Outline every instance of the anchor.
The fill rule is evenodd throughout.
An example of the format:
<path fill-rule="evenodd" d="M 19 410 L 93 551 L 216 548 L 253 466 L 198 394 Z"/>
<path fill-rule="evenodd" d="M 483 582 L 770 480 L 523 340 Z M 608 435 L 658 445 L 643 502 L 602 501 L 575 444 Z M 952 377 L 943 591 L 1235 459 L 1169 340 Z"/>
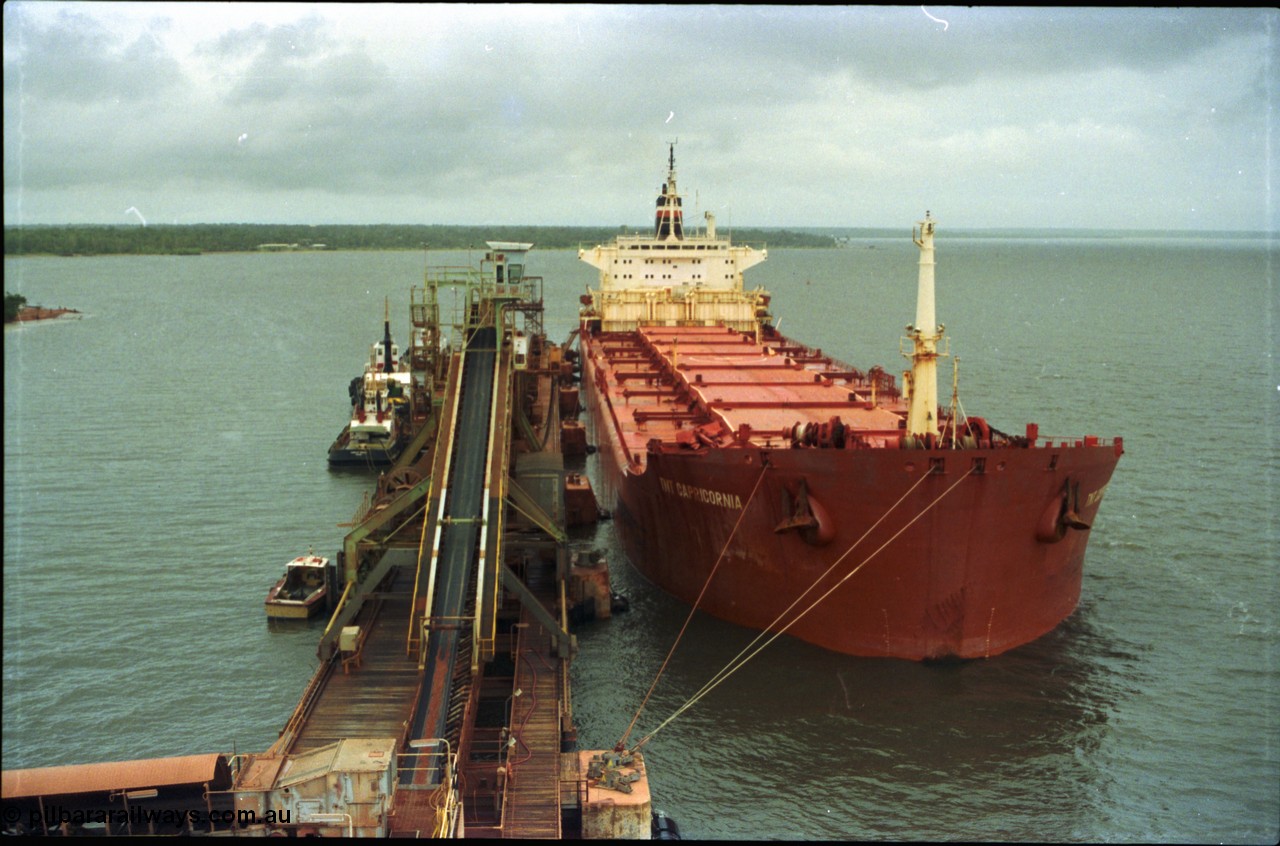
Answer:
<path fill-rule="evenodd" d="M 788 488 L 783 488 L 783 512 L 789 515 L 775 527 L 774 531 L 779 534 L 789 531 L 812 529 L 818 529 L 819 523 L 810 506 L 806 481 L 801 479 L 798 486 L 794 501 Z"/>
<path fill-rule="evenodd" d="M 1083 521 L 1078 514 L 1079 488 L 1079 482 L 1075 482 L 1069 489 L 1070 493 L 1069 502 L 1064 501 L 1064 511 L 1060 519 L 1065 526 L 1079 530 L 1089 530 L 1092 525 Z"/>

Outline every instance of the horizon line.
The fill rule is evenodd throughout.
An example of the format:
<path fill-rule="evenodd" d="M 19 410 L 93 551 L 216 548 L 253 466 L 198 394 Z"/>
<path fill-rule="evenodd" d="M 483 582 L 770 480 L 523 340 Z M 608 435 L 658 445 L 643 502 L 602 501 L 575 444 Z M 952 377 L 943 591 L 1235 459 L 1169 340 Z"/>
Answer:
<path fill-rule="evenodd" d="M 4 223 L 4 229 L 93 227 L 130 228 L 141 230 L 163 227 L 211 226 L 251 226 L 274 227 L 296 226 L 315 227 L 428 227 L 510 229 L 626 229 L 644 230 L 652 228 L 650 222 L 642 225 L 500 223 L 418 223 L 388 222 L 366 223 L 332 222 L 320 223 L 298 222 L 203 221 L 199 222 L 169 223 L 152 222 L 147 224 L 87 222 L 37 223 Z M 947 229 L 950 233 L 967 232 L 1089 232 L 1280 235 L 1280 229 L 1229 229 L 1149 228 L 1077 225 L 1073 226 L 959 226 Z M 804 224 L 763 226 L 739 224 L 731 227 L 718 227 L 729 231 L 743 229 L 765 231 L 820 230 L 900 230 L 905 224 L 885 225 L 856 225 Z"/>

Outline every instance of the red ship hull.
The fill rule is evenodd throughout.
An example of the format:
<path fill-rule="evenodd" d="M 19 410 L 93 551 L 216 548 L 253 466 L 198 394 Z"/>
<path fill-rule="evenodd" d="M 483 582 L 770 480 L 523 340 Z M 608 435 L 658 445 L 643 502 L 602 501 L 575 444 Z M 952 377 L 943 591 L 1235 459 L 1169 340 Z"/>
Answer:
<path fill-rule="evenodd" d="M 938 358 L 948 355 L 943 325 L 936 321 L 934 221 L 927 212 L 911 234 L 919 251 L 915 322 L 907 327 L 911 364 L 901 387 L 878 366 L 865 373 L 782 335 L 772 323 L 769 292 L 745 289 L 743 272 L 767 258 L 767 252 L 716 237 L 713 214 L 702 233 L 683 232 L 672 145 L 651 236 L 621 235 L 611 244 L 580 250 L 579 259 L 600 270 L 599 289 L 588 289 L 580 316 L 583 392 L 603 467 L 602 496 L 615 517 L 626 552 L 637 569 L 678 598 L 729 622 L 793 636 L 840 653 L 922 660 L 993 656 L 1044 635 L 1072 613 L 1079 600 L 1087 536 L 1123 447 L 1120 439 L 1042 442 L 1033 423 L 1022 437 L 997 431 L 981 418 L 965 415 L 957 399 L 948 408 L 938 405 Z"/>
<path fill-rule="evenodd" d="M 633 437 L 630 454 L 618 418 L 622 400 L 601 341 L 587 329 L 582 335 L 584 395 L 602 466 L 601 500 L 612 511 L 629 560 L 643 575 L 676 597 L 726 621 L 761 630 L 779 631 L 834 651 L 855 655 L 923 659 L 990 657 L 1028 642 L 1052 630 L 1073 612 L 1079 600 L 1089 530 L 1122 450 L 1120 442 L 1027 443 L 960 449 L 907 449 L 864 446 L 765 447 L 745 438 L 718 446 L 650 442 L 643 461 L 636 461 Z M 797 514 L 809 518 L 807 527 L 790 526 Z"/>

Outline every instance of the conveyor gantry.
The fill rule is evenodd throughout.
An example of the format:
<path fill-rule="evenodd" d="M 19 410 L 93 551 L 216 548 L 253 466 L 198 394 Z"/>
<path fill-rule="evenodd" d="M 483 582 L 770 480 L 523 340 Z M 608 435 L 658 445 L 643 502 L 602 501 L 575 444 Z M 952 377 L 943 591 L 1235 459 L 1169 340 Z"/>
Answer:
<path fill-rule="evenodd" d="M 205 801 L 236 812 L 226 832 L 254 836 L 486 836 L 516 839 L 555 838 L 587 830 L 587 805 L 598 836 L 614 836 L 595 821 L 616 817 L 613 796 L 590 801 L 582 755 L 567 754 L 575 740 L 567 663 L 574 650 L 568 627 L 565 472 L 560 446 L 560 380 L 571 375 L 561 347 L 546 343 L 541 328 L 541 280 L 523 276 L 523 254 L 533 245 L 493 242 L 481 268 L 427 273 L 429 298 L 413 305 L 415 382 L 433 398 L 408 451 L 378 479 L 377 489 L 358 514 L 339 554 L 342 590 L 318 648 L 319 665 L 275 744 L 262 754 L 233 754 L 227 761 L 231 784 L 215 791 L 204 783 Z M 444 284 L 465 288 L 461 316 L 448 343 L 439 320 L 439 288 Z M 649 831 L 647 798 L 629 828 L 644 835 Z M 502 608 L 504 589 L 520 606 Z M 89 791 L 67 790 L 80 801 Z"/>
<path fill-rule="evenodd" d="M 538 624 L 555 648 L 549 659 L 567 659 L 572 652 L 562 586 L 557 599 L 526 585 L 507 564 L 517 562 L 521 573 L 546 571 L 528 566 L 531 556 L 545 563 L 548 544 L 556 548 L 556 575 L 566 573 L 563 525 L 563 466 L 558 452 L 557 381 L 562 371 L 558 352 L 552 359 L 540 334 L 536 346 L 541 364 L 531 366 L 528 330 L 540 331 L 540 279 L 522 276 L 525 245 L 493 243 L 480 268 L 429 268 L 424 297 L 413 304 L 415 370 L 432 391 L 435 407 L 429 432 L 419 432 L 407 455 L 380 477 L 376 494 L 347 535 L 341 555 L 342 592 L 319 647 L 320 666 L 276 744 L 256 762 L 254 773 L 273 773 L 286 758 L 321 755 L 355 739 L 395 749 L 394 801 L 385 830 L 394 835 L 457 833 L 459 772 L 497 759 L 498 750 L 482 751 L 495 742 L 494 708 L 518 683 L 508 655 L 539 646 L 515 635 L 527 625 Z M 440 291 L 455 288 L 452 336 L 442 331 Z M 548 736 L 555 737 L 562 722 L 555 707 L 537 719 L 522 717 L 522 730 L 549 718 Z M 504 588 L 521 602 L 526 622 L 516 626 L 510 609 L 501 608 Z M 514 478 L 513 435 L 524 443 L 521 476 Z M 507 793 L 489 773 L 493 807 L 504 807 Z M 507 529 L 508 505 L 515 524 Z M 558 753 L 553 741 L 545 754 Z"/>

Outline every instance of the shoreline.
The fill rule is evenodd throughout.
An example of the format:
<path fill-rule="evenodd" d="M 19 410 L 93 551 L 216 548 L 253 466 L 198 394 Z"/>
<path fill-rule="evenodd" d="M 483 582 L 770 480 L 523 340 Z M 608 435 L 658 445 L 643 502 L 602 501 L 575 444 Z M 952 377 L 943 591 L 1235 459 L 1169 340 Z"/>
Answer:
<path fill-rule="evenodd" d="M 15 319 L 5 323 L 18 323 L 57 319 L 70 314 L 80 315 L 79 310 L 67 308 L 48 308 L 36 306 L 24 306 L 18 313 Z"/>

